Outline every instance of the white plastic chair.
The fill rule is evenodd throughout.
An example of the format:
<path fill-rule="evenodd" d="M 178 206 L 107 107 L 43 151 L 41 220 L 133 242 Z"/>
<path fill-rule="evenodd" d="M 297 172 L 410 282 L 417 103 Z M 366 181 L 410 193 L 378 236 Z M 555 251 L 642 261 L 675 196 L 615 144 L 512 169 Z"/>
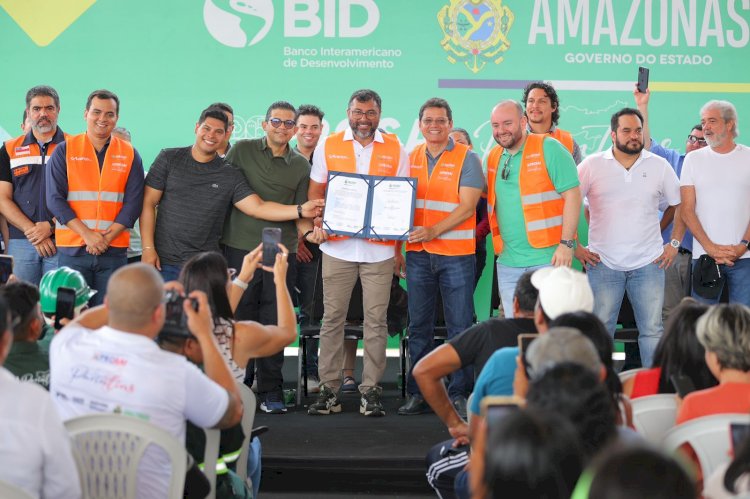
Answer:
<path fill-rule="evenodd" d="M 237 475 L 244 481 L 250 484 L 247 474 L 247 466 L 250 449 L 250 437 L 253 426 L 257 404 L 255 395 L 250 388 L 241 382 L 237 383 L 241 396 L 244 409 L 241 423 L 245 438 L 242 445 L 240 455 L 237 461 L 236 470 Z"/>
<path fill-rule="evenodd" d="M 731 446 L 730 425 L 733 423 L 750 424 L 750 414 L 721 414 L 698 418 L 679 425 L 667 432 L 662 442 L 662 449 L 668 452 L 674 452 L 684 444 L 689 443 L 697 455 L 704 477 L 709 477 L 717 467 L 730 461 L 729 451 Z"/>
<path fill-rule="evenodd" d="M 4 499 L 33 499 L 33 496 L 29 494 L 24 490 L 10 483 L 0 480 L 0 497 Z"/>
<path fill-rule="evenodd" d="M 639 397 L 631 400 L 633 421 L 636 431 L 645 438 L 644 439 L 653 444 L 658 445 L 669 430 L 675 426 L 675 421 L 677 408 L 675 394 L 659 394 L 649 396 Z"/>
<path fill-rule="evenodd" d="M 167 498 L 172 499 L 179 499 L 183 497 L 183 493 L 187 462 L 187 452 L 184 445 L 164 430 L 144 421 L 128 416 L 113 414 L 93 414 L 75 418 L 65 422 L 65 426 L 72 440 L 72 447 L 78 470 L 84 499 L 103 499 L 108 498 L 136 499 L 137 469 L 149 444 L 159 447 L 166 453 L 170 461 L 170 482 Z"/>
<path fill-rule="evenodd" d="M 209 483 L 211 488 L 207 499 L 215 499 L 216 495 L 216 489 L 217 473 L 216 466 L 219 455 L 221 431 L 217 429 L 208 429 L 204 429 L 205 437 L 205 444 L 203 460 L 204 467 L 203 472 Z"/>
<path fill-rule="evenodd" d="M 621 382 L 624 383 L 628 380 L 634 376 L 639 372 L 644 371 L 649 369 L 650 368 L 646 368 L 642 367 L 643 368 L 628 369 L 630 370 L 623 371 L 618 374 L 619 377 Z"/>

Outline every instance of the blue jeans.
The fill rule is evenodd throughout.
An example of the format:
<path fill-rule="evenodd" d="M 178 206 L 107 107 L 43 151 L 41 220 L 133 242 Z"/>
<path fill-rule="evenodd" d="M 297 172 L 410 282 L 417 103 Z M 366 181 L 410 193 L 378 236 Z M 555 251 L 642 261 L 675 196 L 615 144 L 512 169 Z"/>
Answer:
<path fill-rule="evenodd" d="M 720 272 L 726 276 L 725 285 L 728 285 L 728 301 L 731 303 L 740 303 L 750 307 L 750 258 L 736 260 L 733 266 L 719 265 Z M 718 303 L 721 296 L 721 292 L 718 299 L 707 299 L 697 295 L 693 292 L 692 297 L 704 303 L 713 304 Z M 693 267 L 693 272 L 695 272 L 698 259 L 694 259 L 692 263 Z"/>
<path fill-rule="evenodd" d="M 473 321 L 473 290 L 475 266 L 475 255 L 457 256 L 445 256 L 427 253 L 426 251 L 407 251 L 406 257 L 409 322 L 409 338 L 408 342 L 411 367 L 407 382 L 407 393 L 414 395 L 420 392 L 411 372 L 418 361 L 434 348 L 434 335 L 436 299 L 439 290 L 442 297 L 448 338 L 453 338 L 471 326 Z M 460 396 L 467 397 L 471 391 L 473 380 L 472 368 L 464 368 L 453 373 L 448 389 L 450 398 Z"/>
<path fill-rule="evenodd" d="M 43 275 L 47 272 L 58 268 L 58 255 L 57 253 L 51 257 L 43 257 L 39 255 L 33 245 L 26 239 L 10 239 L 8 243 L 8 254 L 14 257 L 14 268 L 13 272 L 16 277 L 22 280 L 38 286 Z"/>
<path fill-rule="evenodd" d="M 165 264 L 161 264 L 161 270 L 160 272 L 164 281 L 164 282 L 175 281 L 179 279 L 179 275 L 182 267 L 178 265 Z"/>
<path fill-rule="evenodd" d="M 80 272 L 84 277 L 91 288 L 98 291 L 89 301 L 89 305 L 93 307 L 102 304 L 106 291 L 109 278 L 116 270 L 127 264 L 127 256 L 124 252 L 120 255 L 104 255 L 96 256 L 88 254 L 75 256 L 59 253 L 59 265 L 69 267 Z"/>
<path fill-rule="evenodd" d="M 498 289 L 502 303 L 505 318 L 513 318 L 513 300 L 517 283 L 521 276 L 528 271 L 534 271 L 551 265 L 547 264 L 527 267 L 512 267 L 501 264 L 498 259 L 497 266 Z"/>
<path fill-rule="evenodd" d="M 632 305 L 639 336 L 638 342 L 643 367 L 651 367 L 655 350 L 663 332 L 662 313 L 664 294 L 664 270 L 653 263 L 631 271 L 618 271 L 608 268 L 601 262 L 594 266 L 587 266 L 587 274 L 594 296 L 594 313 L 602 320 L 611 336 L 614 337 L 616 324 L 625 291 Z"/>
<path fill-rule="evenodd" d="M 247 463 L 247 477 L 251 480 L 253 492 L 253 498 L 258 498 L 259 491 L 262 471 L 262 466 L 261 462 L 262 454 L 262 449 L 260 439 L 256 437 L 250 441 L 250 450 Z"/>

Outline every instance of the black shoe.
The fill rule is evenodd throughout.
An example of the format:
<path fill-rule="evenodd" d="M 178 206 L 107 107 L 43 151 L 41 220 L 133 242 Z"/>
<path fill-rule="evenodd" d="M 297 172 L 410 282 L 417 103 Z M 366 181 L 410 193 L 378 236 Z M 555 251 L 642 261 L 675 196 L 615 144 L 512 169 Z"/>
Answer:
<path fill-rule="evenodd" d="M 333 413 L 338 413 L 342 411 L 342 406 L 336 394 L 326 385 L 322 385 L 316 402 L 310 405 L 308 409 L 308 415 L 327 415 Z"/>
<path fill-rule="evenodd" d="M 385 412 L 380 401 L 380 389 L 371 386 L 366 393 L 362 394 L 360 404 L 360 413 L 365 416 L 376 417 L 380 417 L 385 416 Z"/>
<path fill-rule="evenodd" d="M 432 411 L 430 407 L 421 395 L 412 395 L 409 399 L 405 405 L 401 406 L 398 410 L 398 415 L 415 415 L 424 414 Z"/>

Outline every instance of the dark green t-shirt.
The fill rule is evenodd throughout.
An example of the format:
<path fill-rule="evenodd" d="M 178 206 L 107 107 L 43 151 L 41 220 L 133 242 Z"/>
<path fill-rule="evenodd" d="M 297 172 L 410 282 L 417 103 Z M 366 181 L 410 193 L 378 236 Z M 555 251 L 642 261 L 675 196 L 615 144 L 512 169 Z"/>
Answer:
<path fill-rule="evenodd" d="M 289 148 L 283 157 L 274 157 L 264 138 L 259 139 L 241 140 L 234 144 L 225 159 L 241 169 L 254 193 L 258 194 L 262 200 L 275 202 L 286 205 L 296 205 L 306 202 L 310 171 L 310 164 L 306 158 Z M 225 224 L 221 242 L 227 246 L 248 251 L 260 244 L 262 231 L 266 227 L 277 227 L 282 229 L 282 242 L 293 254 L 297 249 L 297 234 L 295 222 L 272 222 L 248 216 L 233 207 Z"/>
<path fill-rule="evenodd" d="M 49 389 L 49 378 L 50 374 L 48 344 L 45 345 L 39 342 L 14 342 L 4 363 L 4 367 L 21 380 L 34 382 L 46 389 Z M 53 336 L 48 331 L 48 336 Z"/>

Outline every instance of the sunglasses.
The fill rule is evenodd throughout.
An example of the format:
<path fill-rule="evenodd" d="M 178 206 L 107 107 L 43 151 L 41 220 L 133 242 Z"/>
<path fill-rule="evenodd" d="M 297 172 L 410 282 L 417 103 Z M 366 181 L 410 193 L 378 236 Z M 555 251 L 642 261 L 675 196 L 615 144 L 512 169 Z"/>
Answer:
<path fill-rule="evenodd" d="M 511 158 L 512 160 L 513 155 L 508 155 L 501 172 L 501 176 L 502 180 L 506 181 L 508 178 L 510 173 L 510 169 L 509 165 Z"/>
<path fill-rule="evenodd" d="M 282 120 L 278 118 L 271 118 L 267 121 L 275 128 L 279 128 L 283 123 L 284 128 L 287 129 L 293 129 L 296 124 L 297 123 L 293 120 Z"/>
<path fill-rule="evenodd" d="M 706 138 L 700 138 L 692 134 L 687 136 L 689 137 L 687 138 L 688 142 L 692 144 L 697 143 L 705 146 L 707 143 L 705 139 Z"/>

